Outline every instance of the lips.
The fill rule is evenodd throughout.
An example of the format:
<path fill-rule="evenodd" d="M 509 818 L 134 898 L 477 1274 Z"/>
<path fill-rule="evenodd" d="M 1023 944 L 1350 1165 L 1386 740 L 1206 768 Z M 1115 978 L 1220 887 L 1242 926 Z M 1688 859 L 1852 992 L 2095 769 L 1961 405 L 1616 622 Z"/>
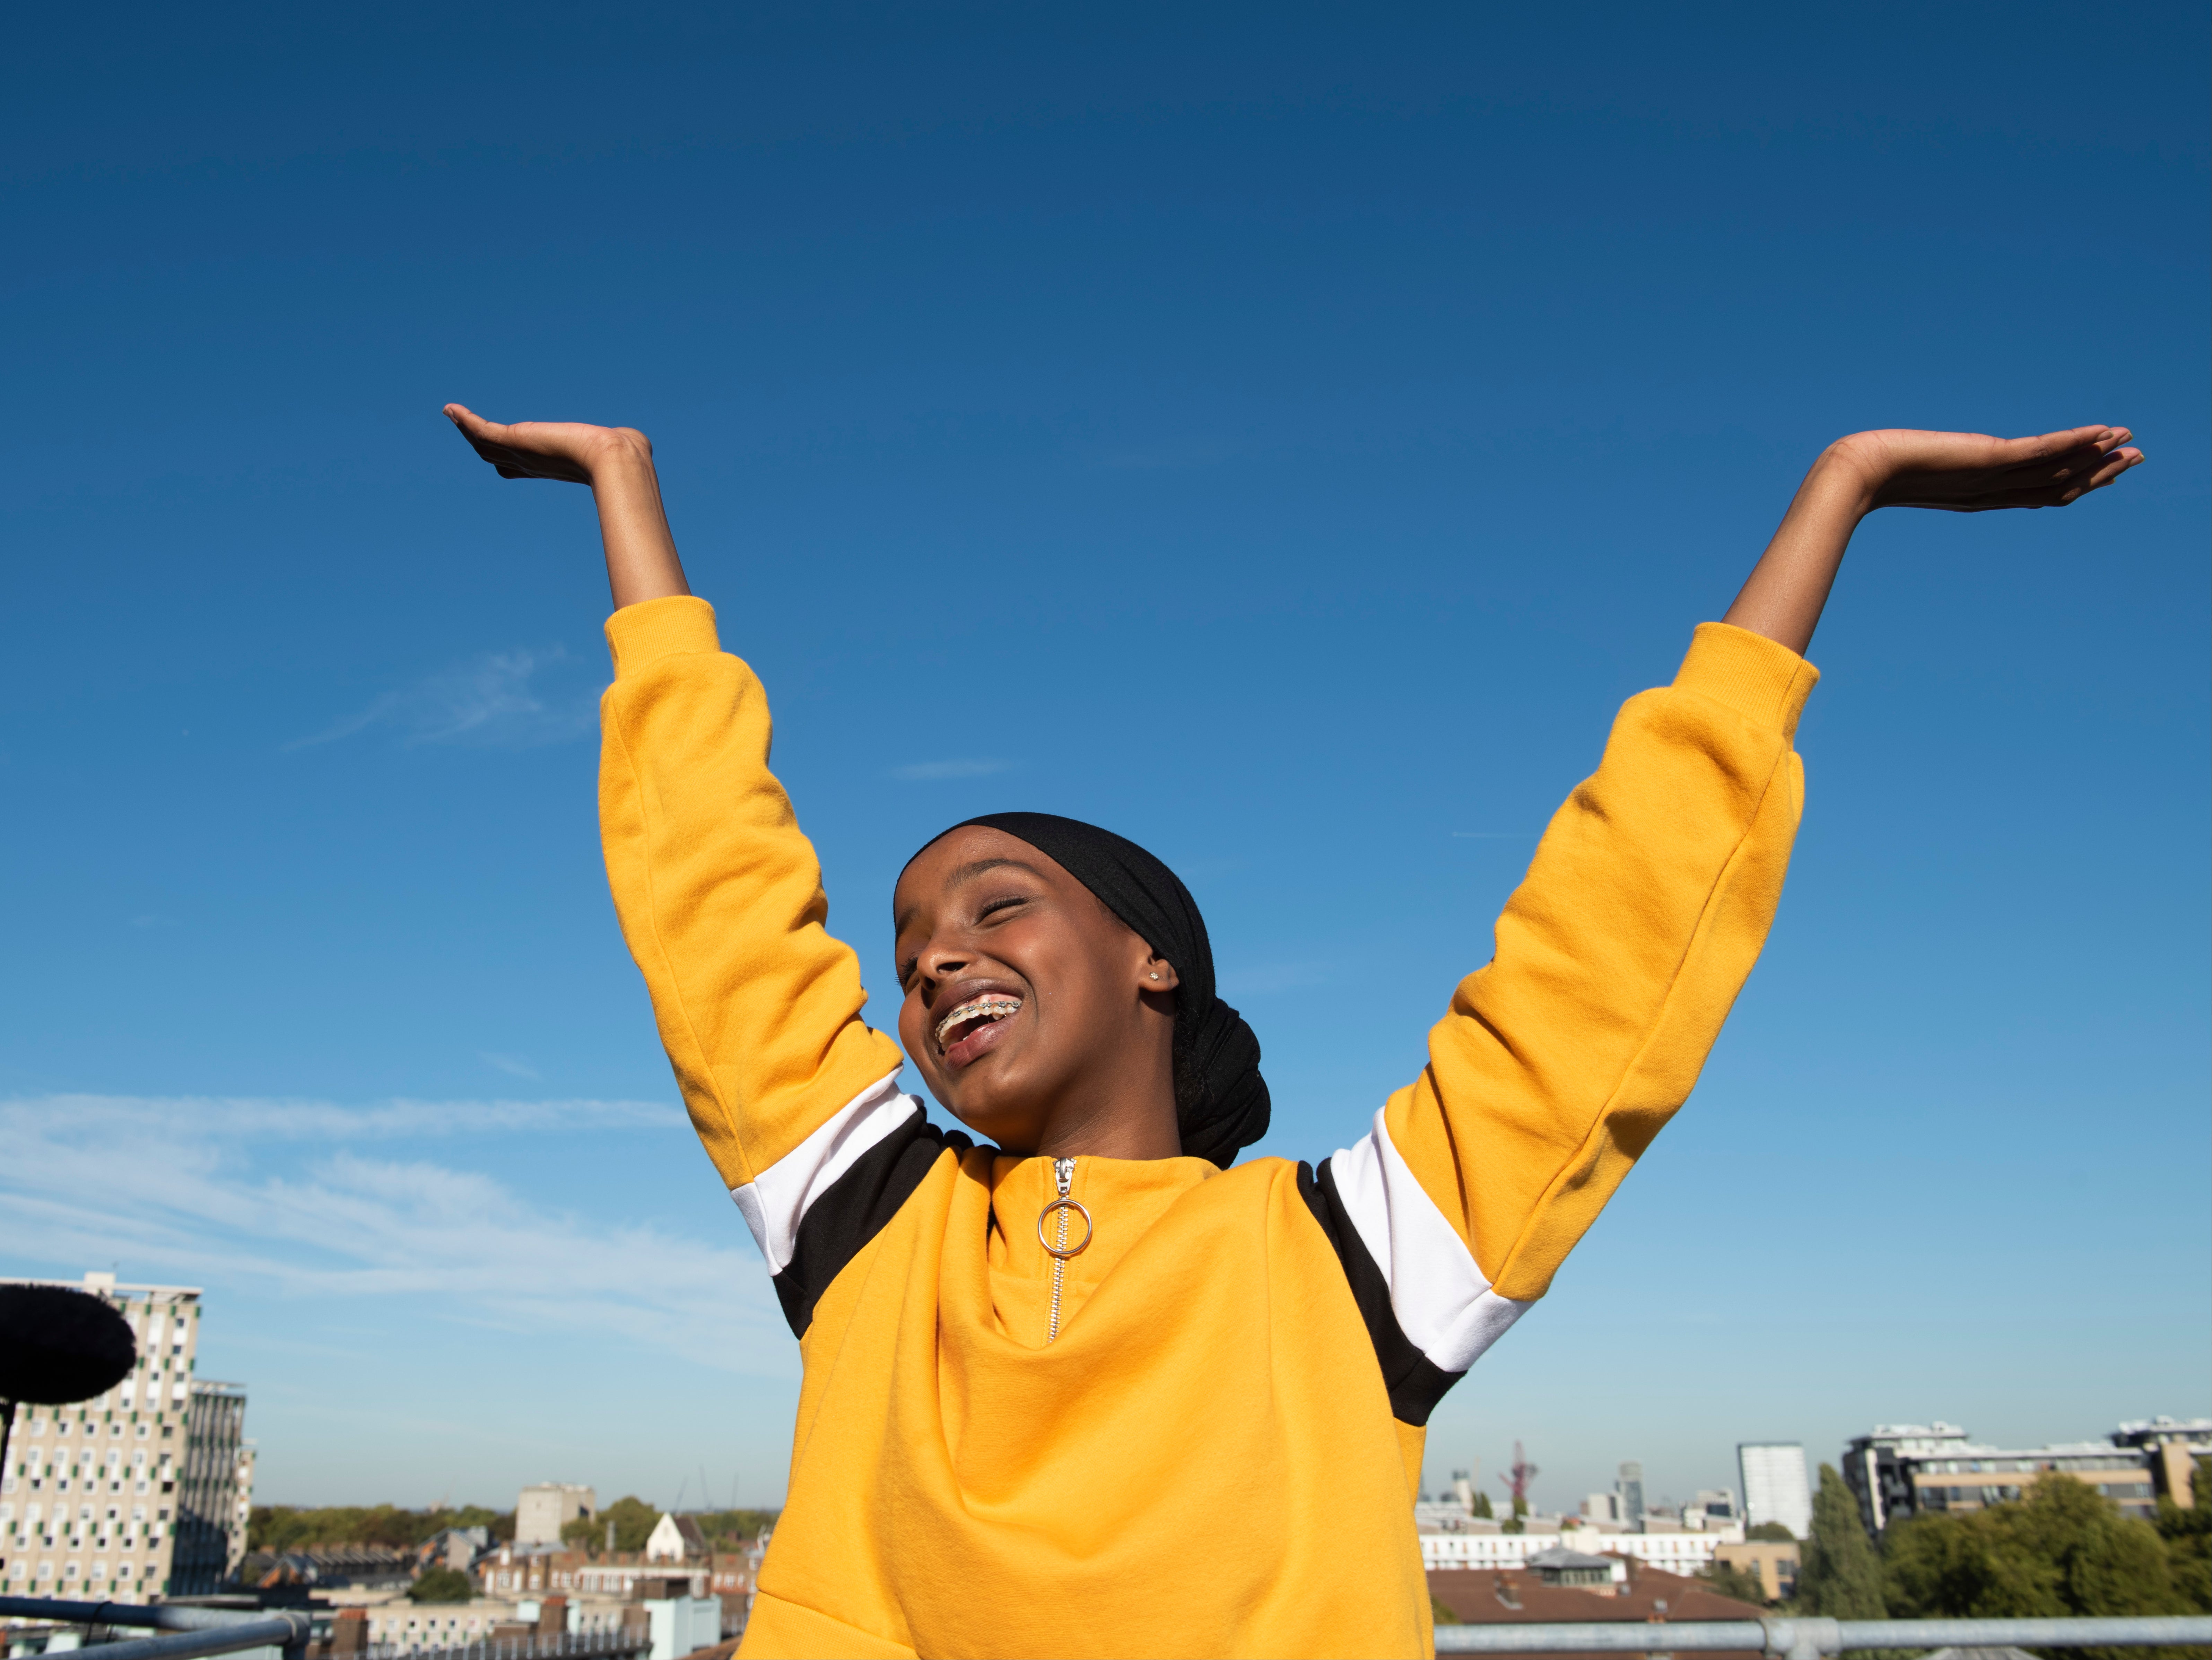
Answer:
<path fill-rule="evenodd" d="M 954 1005 L 935 1025 L 938 1049 L 950 1066 L 962 1067 L 997 1043 L 1000 1027 L 1022 1011 L 1022 999 L 1006 992 L 982 992 Z"/>

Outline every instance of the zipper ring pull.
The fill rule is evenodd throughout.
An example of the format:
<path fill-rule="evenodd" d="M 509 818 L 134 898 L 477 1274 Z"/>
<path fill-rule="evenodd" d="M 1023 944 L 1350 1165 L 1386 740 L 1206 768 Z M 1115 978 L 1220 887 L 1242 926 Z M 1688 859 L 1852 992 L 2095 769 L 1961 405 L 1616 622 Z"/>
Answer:
<path fill-rule="evenodd" d="M 1059 1198 L 1049 1201 L 1041 1211 L 1036 1225 L 1040 1246 L 1056 1260 L 1064 1261 L 1081 1254 L 1091 1241 L 1093 1224 L 1091 1213 L 1082 1203 L 1071 1198 Z M 1081 1217 L 1085 1229 L 1081 1242 L 1070 1245 L 1054 1245 L 1048 1241 L 1045 1231 L 1046 1221 L 1054 1212 L 1072 1212 Z"/>

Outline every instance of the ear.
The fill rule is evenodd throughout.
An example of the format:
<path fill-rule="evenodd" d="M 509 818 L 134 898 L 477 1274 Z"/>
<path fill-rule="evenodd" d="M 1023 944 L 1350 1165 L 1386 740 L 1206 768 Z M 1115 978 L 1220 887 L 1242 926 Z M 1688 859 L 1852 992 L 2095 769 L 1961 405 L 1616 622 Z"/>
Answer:
<path fill-rule="evenodd" d="M 1148 953 L 1140 967 L 1139 990 L 1148 993 L 1167 993 L 1179 987 L 1179 977 L 1172 964 L 1158 955 Z"/>

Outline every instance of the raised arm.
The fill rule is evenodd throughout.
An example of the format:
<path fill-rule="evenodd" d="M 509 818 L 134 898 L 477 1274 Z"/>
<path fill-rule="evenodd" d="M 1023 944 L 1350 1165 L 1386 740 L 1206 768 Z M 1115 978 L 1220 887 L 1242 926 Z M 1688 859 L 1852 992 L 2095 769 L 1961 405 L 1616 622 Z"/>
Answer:
<path fill-rule="evenodd" d="M 1861 433 L 1824 452 L 1723 623 L 1702 624 L 1672 685 L 1632 697 L 1618 716 L 1599 768 L 1557 812 L 1497 926 L 1494 959 L 1463 981 L 1429 1040 L 1429 1063 L 1417 1080 L 1390 1096 L 1367 1138 L 1332 1158 L 1316 1182 L 1317 1208 L 1348 1222 L 1376 1269 L 1366 1305 L 1401 1419 L 1419 1424 L 1449 1383 L 1538 1296 L 1641 1153 L 1686 1098 L 1765 939 L 1778 903 L 1804 794 L 1793 730 L 1818 672 L 1802 659 L 1853 529 L 1875 508 L 1904 504 L 1960 510 L 2065 505 L 2141 461 L 2124 429 L 2097 426 L 2021 441 L 1925 432 Z"/>
<path fill-rule="evenodd" d="M 625 939 L 647 982 L 660 1034 L 696 1129 L 759 1242 L 789 1310 L 803 1310 L 816 1287 L 792 1269 L 802 1219 L 859 1156 L 919 1116 L 895 1085 L 903 1059 L 895 1042 L 861 1022 L 866 996 L 854 953 L 830 933 L 817 860 L 769 763 L 770 720 L 764 690 L 748 666 L 720 648 L 712 608 L 691 596 L 665 520 L 647 440 L 631 429 L 541 422 L 499 426 L 453 404 L 446 413 L 503 477 L 553 478 L 591 486 L 598 507 L 616 611 L 606 625 L 616 677 L 602 699 L 601 825 L 609 879 Z"/>

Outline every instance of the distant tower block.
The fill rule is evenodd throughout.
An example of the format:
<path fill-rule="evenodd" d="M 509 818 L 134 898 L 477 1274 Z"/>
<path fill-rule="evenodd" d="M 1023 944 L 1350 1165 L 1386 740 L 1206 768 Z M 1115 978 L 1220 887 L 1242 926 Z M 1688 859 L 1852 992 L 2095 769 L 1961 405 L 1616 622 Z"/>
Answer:
<path fill-rule="evenodd" d="M 1738 1454 L 1747 1521 L 1752 1526 L 1778 1522 L 1801 1540 L 1810 1535 L 1811 1499 L 1805 1454 L 1802 1443 L 1739 1444 Z"/>
<path fill-rule="evenodd" d="M 557 1483 L 545 1483 L 523 1488 L 519 1496 L 516 1514 L 515 1544 L 559 1544 L 562 1529 L 571 1521 L 597 1514 L 595 1489 L 586 1486 Z"/>

